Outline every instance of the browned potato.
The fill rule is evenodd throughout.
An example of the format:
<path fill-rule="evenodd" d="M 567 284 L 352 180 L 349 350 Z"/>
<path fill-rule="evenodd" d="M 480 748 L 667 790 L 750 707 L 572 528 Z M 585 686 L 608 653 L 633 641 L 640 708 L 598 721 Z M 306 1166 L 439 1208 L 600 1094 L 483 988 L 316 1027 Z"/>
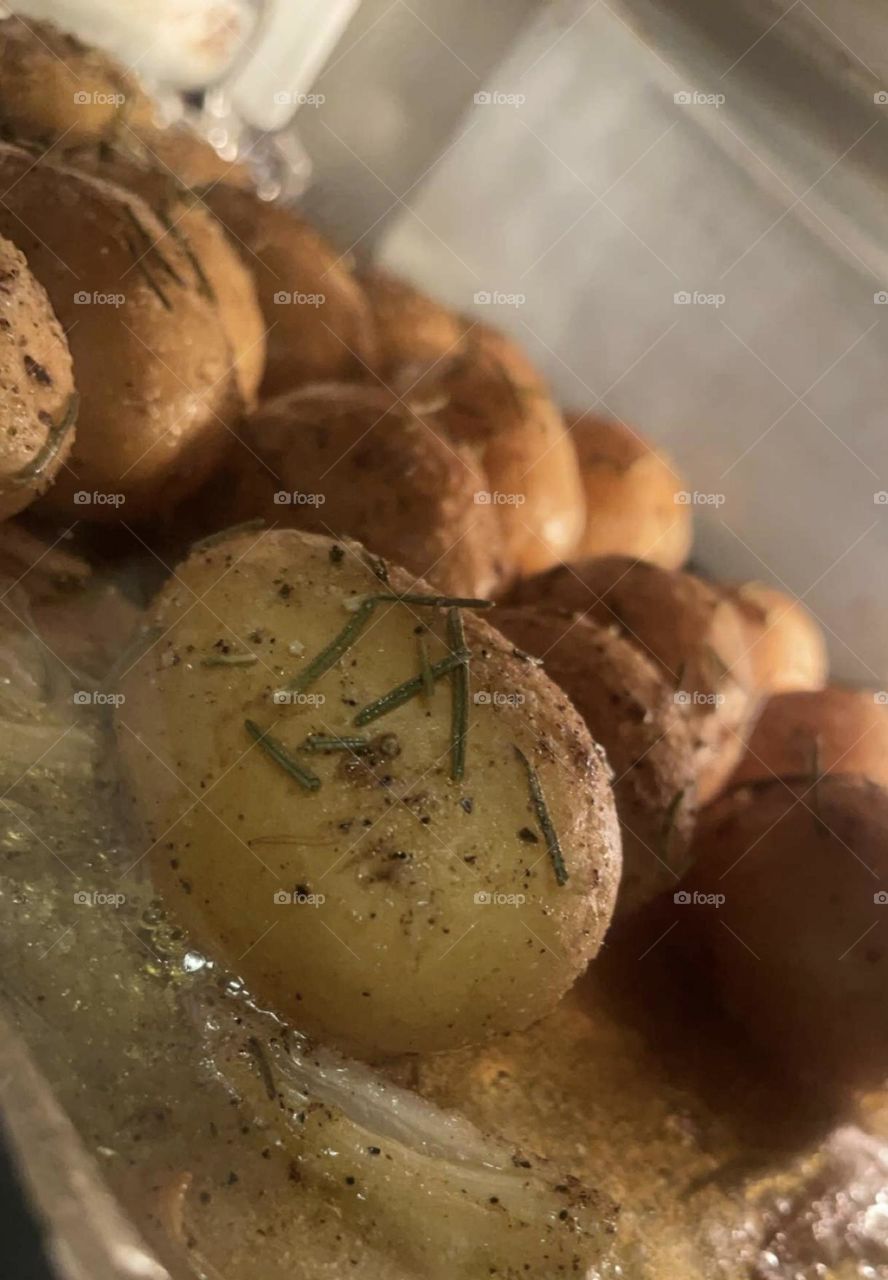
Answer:
<path fill-rule="evenodd" d="M 219 323 L 217 308 L 195 281 L 192 261 L 141 199 L 109 184 L 44 161 L 35 165 L 32 157 L 16 147 L 0 146 L 0 184 L 7 191 L 0 206 L 0 230 L 24 252 L 32 272 L 46 290 L 69 340 L 80 401 L 77 439 L 64 470 L 40 504 L 50 511 L 92 520 L 155 517 L 195 489 L 215 465 L 242 410 L 230 347 Z"/>
<path fill-rule="evenodd" d="M 262 391 L 267 398 L 314 381 L 371 377 L 374 348 L 372 313 L 363 289 L 335 249 L 311 226 L 287 208 L 259 200 L 255 195 L 217 184 L 204 193 L 204 199 L 225 228 L 253 278 L 268 333 L 268 359 Z"/>
<path fill-rule="evenodd" d="M 374 269 L 362 273 L 359 277 L 373 313 L 376 336 L 376 368 L 384 381 L 391 381 L 407 368 L 420 372 L 426 367 L 453 355 L 464 348 L 466 334 L 473 323 L 417 289 L 406 281 L 382 269 Z"/>
<path fill-rule="evenodd" d="M 505 602 L 587 618 L 602 625 L 614 625 L 658 665 L 673 688 L 675 700 L 691 720 L 697 739 L 697 788 L 700 804 L 705 803 L 719 791 L 741 756 L 759 705 L 747 653 L 748 634 L 734 605 L 716 588 L 691 574 L 668 570 L 626 557 L 612 556 L 565 565 L 515 585 Z"/>
<path fill-rule="evenodd" d="M 25 508 L 49 486 L 69 455 L 73 444 L 77 411 L 71 356 L 67 341 L 44 289 L 30 273 L 25 257 L 12 243 L 0 237 L 0 520 L 5 520 Z"/>
<path fill-rule="evenodd" d="M 888 792 L 861 778 L 829 776 L 816 781 L 770 781 L 730 790 L 701 815 L 694 850 L 695 866 L 678 900 L 698 944 L 698 962 L 714 973 L 726 1006 L 744 1022 L 748 1035 L 804 1074 L 847 1085 L 876 1085 L 888 1074 Z"/>
<path fill-rule="evenodd" d="M 828 675 L 828 657 L 825 639 L 820 627 L 801 601 L 775 588 L 759 582 L 752 581 L 725 588 L 726 593 L 740 611 L 749 632 L 749 654 L 755 682 L 762 691 L 769 694 L 822 689 Z"/>
<path fill-rule="evenodd" d="M 780 694 L 767 701 L 749 741 L 748 748 L 732 779 L 733 784 L 777 777 L 796 778 L 813 778 L 825 773 L 858 774 L 888 788 L 888 696 L 882 692 L 831 686 L 821 690 Z"/>
<path fill-rule="evenodd" d="M 164 637 L 123 679 L 117 715 L 118 740 L 148 838 L 155 882 L 194 942 L 240 974 L 259 1001 L 303 1028 L 365 1055 L 446 1049 L 528 1025 L 553 1006 L 597 951 L 612 912 L 619 878 L 619 833 L 604 760 L 566 696 L 479 616 L 461 611 L 465 633 L 455 638 L 450 614 L 414 600 L 379 601 L 348 648 L 337 647 L 323 672 L 315 664 L 336 636 L 362 622 L 354 606 L 379 593 L 417 591 L 415 577 L 389 565 L 385 583 L 364 548 L 290 530 L 239 533 L 194 549 L 150 610 Z M 434 665 L 465 645 L 471 687 L 521 689 L 522 703 L 473 703 L 460 679 L 443 678 L 364 725 L 360 710 L 419 671 L 418 631 Z M 309 735 L 352 740 L 349 748 L 312 750 Z"/>
<path fill-rule="evenodd" d="M 637 557 L 666 569 L 680 569 L 689 555 L 693 536 L 691 506 L 678 500 L 685 487 L 669 458 L 652 447 L 639 433 L 620 421 L 603 419 L 590 412 L 568 412 L 564 417 L 577 451 L 586 500 L 587 514 L 585 530 L 573 554 L 576 559 L 616 554 Z"/>
<path fill-rule="evenodd" d="M 357 385 L 320 384 L 267 402 L 245 425 L 242 433 L 246 449 L 233 456 L 232 467 L 236 469 L 234 511 L 238 519 L 261 516 L 269 522 L 314 532 L 357 537 L 375 553 L 394 558 L 451 595 L 490 596 L 502 577 L 502 555 L 498 525 L 491 508 L 474 500 L 486 482 L 470 449 L 450 442 L 386 390 Z"/>
<path fill-rule="evenodd" d="M 595 740 L 603 746 L 613 773 L 612 785 L 622 831 L 623 869 L 616 915 L 625 916 L 665 890 L 673 888 L 689 866 L 690 843 L 696 810 L 695 749 L 691 723 L 674 700 L 673 689 L 653 662 L 611 628 L 599 626 L 584 619 L 572 620 L 531 610 L 500 608 L 495 615 L 498 628 L 524 651 L 541 659 L 548 675 L 567 693 Z"/>
<path fill-rule="evenodd" d="M 475 448 L 487 477 L 487 495 L 500 521 L 507 563 L 512 574 L 536 573 L 560 561 L 571 552 L 581 534 L 585 518 L 585 506 L 575 449 L 544 381 L 520 348 L 505 336 L 476 322 L 469 330 L 463 350 L 450 360 L 441 362 L 419 381 L 407 375 L 413 398 L 428 405 L 429 421 L 452 438 Z"/>

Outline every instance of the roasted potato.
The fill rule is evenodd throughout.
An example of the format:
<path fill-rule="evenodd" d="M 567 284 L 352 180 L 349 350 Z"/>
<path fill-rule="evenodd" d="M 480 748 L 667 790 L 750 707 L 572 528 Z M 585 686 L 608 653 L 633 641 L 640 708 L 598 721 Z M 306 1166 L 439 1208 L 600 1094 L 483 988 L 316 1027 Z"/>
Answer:
<path fill-rule="evenodd" d="M 456 356 L 435 366 L 419 381 L 409 372 L 404 386 L 395 386 L 428 406 L 428 421 L 451 438 L 476 450 L 487 477 L 487 498 L 496 511 L 500 523 L 507 562 L 513 575 L 538 572 L 560 561 L 572 551 L 582 533 L 586 512 L 576 453 L 546 384 L 516 343 L 494 330 L 476 322 L 468 331 L 464 346 Z"/>
<path fill-rule="evenodd" d="M 831 686 L 821 690 L 780 694 L 767 702 L 750 737 L 748 747 L 732 779 L 733 784 L 774 778 L 815 778 L 822 774 L 835 773 L 863 776 L 880 785 L 888 787 L 888 700 L 883 692 Z"/>
<path fill-rule="evenodd" d="M 823 632 L 813 617 L 800 600 L 766 584 L 751 581 L 725 588 L 727 596 L 737 607 L 749 633 L 749 655 L 755 684 L 764 693 L 773 694 L 822 689 L 828 676 L 828 654 Z"/>
<path fill-rule="evenodd" d="M 585 721 L 592 737 L 604 747 L 613 775 L 612 784 L 622 836 L 623 871 L 617 905 L 617 916 L 626 916 L 664 890 L 672 888 L 687 870 L 696 806 L 694 737 L 691 723 L 674 701 L 673 688 L 653 662 L 612 628 L 599 626 L 581 618 L 573 620 L 529 609 L 497 609 L 496 626 L 522 650 L 542 660 L 546 673 L 564 690 Z"/>
<path fill-rule="evenodd" d="M 626 557 L 611 556 L 566 565 L 517 584 L 504 602 L 590 619 L 602 625 L 614 625 L 658 665 L 673 688 L 675 700 L 692 722 L 697 741 L 697 792 L 701 805 L 716 795 L 739 761 L 760 703 L 747 657 L 748 635 L 735 606 L 715 588 L 692 574 L 672 571 Z"/>
<path fill-rule="evenodd" d="M 415 370 L 417 375 L 440 360 L 449 358 L 463 349 L 472 321 L 458 314 L 425 294 L 406 281 L 382 269 L 376 268 L 359 274 L 359 278 L 372 310 L 376 345 L 375 368 L 384 382 L 390 383 L 406 370 Z"/>
<path fill-rule="evenodd" d="M 30 273 L 25 257 L 10 241 L 0 238 L 0 429 L 0 520 L 5 520 L 25 508 L 50 485 L 70 453 L 74 438 L 77 404 L 69 345 L 45 291 Z"/>
<path fill-rule="evenodd" d="M 407 568 L 454 595 L 488 596 L 497 588 L 503 572 L 498 523 L 490 507 L 475 501 L 486 482 L 470 449 L 449 442 L 389 392 L 356 384 L 318 384 L 267 402 L 243 426 L 244 447 L 231 460 L 236 474 L 233 507 L 237 519 L 261 516 L 271 523 L 308 531 L 355 537 L 376 553 L 397 559 Z"/>
<path fill-rule="evenodd" d="M 311 226 L 286 207 L 262 201 L 252 194 L 216 184 L 202 196 L 225 228 L 248 270 L 252 273 L 268 333 L 268 358 L 262 392 L 267 398 L 314 381 L 360 378 L 370 379 L 375 350 L 371 309 L 361 286 L 336 250 Z"/>
<path fill-rule="evenodd" d="M 146 832 L 155 881 L 171 910 L 200 946 L 242 975 L 253 996 L 302 1028 L 365 1055 L 450 1048 L 533 1022 L 555 1003 L 596 952 L 612 912 L 620 871 L 619 832 L 603 756 L 564 694 L 480 617 L 464 612 L 465 640 L 453 615 L 414 601 L 358 605 L 369 597 L 418 590 L 413 575 L 382 566 L 358 545 L 290 531 L 236 533 L 194 549 L 149 612 L 162 637 L 121 682 L 116 736 Z M 416 696 L 366 723 L 360 710 L 414 675 Z M 468 660 L 471 688 L 519 690 L 522 704 L 473 701 L 462 678 Z M 459 672 L 435 683 L 436 664 L 454 655 Z M 319 675 L 318 658 L 338 636 L 327 671 Z"/>
<path fill-rule="evenodd" d="M 806 1076 L 842 1086 L 879 1084 L 888 1074 L 888 814 L 888 792 L 861 778 L 829 776 L 817 780 L 769 781 L 730 790 L 701 815 L 694 847 L 694 869 L 683 887 L 681 900 L 690 942 L 700 964 L 715 975 L 724 1003 L 744 1024 L 749 1036 Z"/>
<path fill-rule="evenodd" d="M 155 517 L 194 490 L 214 467 L 242 410 L 231 351 L 219 322 L 217 306 L 201 291 L 188 256 L 140 198 L 108 183 L 45 162 L 37 163 L 19 148 L 0 146 L 0 182 L 7 191 L 0 208 L 0 230 L 24 252 L 32 273 L 44 287 L 68 337 L 80 401 L 77 438 L 65 468 L 40 504 L 51 512 L 93 520 Z"/>
<path fill-rule="evenodd" d="M 607 420 L 588 412 L 566 412 L 565 421 L 577 451 L 586 500 L 587 516 L 584 532 L 572 554 L 575 559 L 613 555 L 633 556 L 667 569 L 681 569 L 688 557 L 693 537 L 691 506 L 681 501 L 684 489 L 682 480 L 666 455 L 653 448 L 640 434 L 619 420 Z"/>

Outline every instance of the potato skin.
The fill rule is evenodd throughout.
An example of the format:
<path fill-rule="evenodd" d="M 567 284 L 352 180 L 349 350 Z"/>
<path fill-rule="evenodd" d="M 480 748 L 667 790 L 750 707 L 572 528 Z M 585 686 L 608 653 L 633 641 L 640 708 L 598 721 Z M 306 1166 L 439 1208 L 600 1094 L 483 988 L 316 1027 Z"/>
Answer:
<path fill-rule="evenodd" d="M 376 369 L 384 382 L 391 383 L 407 367 L 418 371 L 440 360 L 451 357 L 464 349 L 466 336 L 472 322 L 419 290 L 405 280 L 381 268 L 375 268 L 360 273 L 358 277 L 371 306 L 376 337 Z"/>
<path fill-rule="evenodd" d="M 450 781 L 451 690 L 441 681 L 428 704 L 416 697 L 368 728 L 389 738 L 365 758 L 344 754 L 300 756 L 323 781 L 317 792 L 304 791 L 245 733 L 244 718 L 254 718 L 294 750 L 308 733 L 352 732 L 356 710 L 417 670 L 417 627 L 428 623 L 432 661 L 443 651 L 441 618 L 398 604 L 383 607 L 345 658 L 306 692 L 315 700 L 275 706 L 271 694 L 337 633 L 350 616 L 343 601 L 381 588 L 362 547 L 287 530 L 238 534 L 192 553 L 151 609 L 151 622 L 171 630 L 123 680 L 116 724 L 119 746 L 150 838 L 153 875 L 171 910 L 196 941 L 241 974 L 255 997 L 299 1026 L 364 1055 L 450 1048 L 533 1022 L 549 1009 L 597 951 L 614 906 L 620 862 L 617 822 L 603 758 L 565 696 L 478 616 L 464 614 L 474 688 L 521 690 L 523 705 L 472 702 L 465 779 Z M 570 877 L 559 887 L 531 805 L 527 775 L 516 746 L 535 764 Z M 205 666 L 201 659 L 227 645 L 259 655 L 253 666 Z M 321 905 L 275 904 L 279 891 L 324 894 Z M 416 588 L 413 577 L 390 568 L 392 589 Z M 493 894 L 524 895 L 518 905 L 495 904 L 483 897 Z M 306 646 L 300 659 L 288 650 L 293 640 Z"/>
<path fill-rule="evenodd" d="M 230 348 L 220 327 L 216 309 L 194 285 L 187 256 L 163 234 L 165 230 L 142 200 L 120 188 L 44 161 L 37 165 L 19 148 L 0 146 L 0 181 L 9 188 L 0 212 L 0 229 L 26 254 L 32 274 L 43 284 L 69 340 L 80 401 L 77 439 L 66 468 L 40 504 L 51 513 L 93 520 L 137 520 L 156 516 L 192 492 L 213 468 L 226 445 L 241 409 Z M 77 491 L 104 495 L 104 501 L 74 501 Z M 106 495 L 123 496 L 123 506 L 109 502 Z M 145 249 L 163 239 L 162 260 L 158 248 Z M 125 299 L 117 306 L 108 301 L 113 295 Z"/>
<path fill-rule="evenodd" d="M 673 698 L 674 691 L 654 664 L 613 629 L 525 609 L 500 608 L 495 615 L 498 628 L 524 651 L 542 659 L 546 673 L 563 689 L 584 720 L 593 738 L 603 747 L 614 775 L 612 784 L 621 830 L 623 870 L 616 912 L 617 919 L 627 916 L 662 892 L 672 888 L 690 867 L 690 844 L 696 812 L 695 753 L 692 726 Z"/>
<path fill-rule="evenodd" d="M 578 455 L 587 508 L 586 527 L 572 555 L 577 559 L 618 554 L 636 557 L 666 569 L 681 569 L 690 554 L 693 534 L 691 506 L 676 501 L 676 495 L 685 488 L 668 456 L 653 448 L 640 434 L 621 421 L 601 418 L 590 412 L 567 411 L 564 418 Z"/>
<path fill-rule="evenodd" d="M 724 894 L 722 906 L 686 905 L 680 908 L 692 928 L 698 962 L 714 974 L 726 1006 L 743 1021 L 749 1035 L 804 1076 L 838 1089 L 879 1084 L 888 1069 L 888 907 L 876 897 L 888 882 L 888 792 L 861 778 L 830 776 L 819 780 L 773 781 L 734 788 L 702 813 L 695 842 L 695 867 L 684 887 L 688 893 Z"/>
<path fill-rule="evenodd" d="M 821 690 L 785 693 L 770 698 L 764 707 L 749 740 L 748 748 L 731 780 L 733 785 L 780 777 L 796 778 L 815 777 L 823 772 L 859 775 L 888 788 L 888 705 L 877 700 L 881 695 L 874 691 L 831 686 Z"/>
<path fill-rule="evenodd" d="M 371 308 L 361 286 L 334 248 L 312 227 L 290 209 L 260 200 L 255 195 L 220 184 L 207 189 L 202 197 L 223 226 L 253 278 L 268 333 L 268 355 L 261 395 L 267 399 L 311 382 L 342 379 L 371 379 L 375 351 Z M 279 295 L 323 297 L 320 305 L 278 301 Z"/>
<path fill-rule="evenodd" d="M 488 597 L 497 589 L 504 571 L 498 524 L 490 507 L 475 501 L 486 482 L 470 449 L 453 444 L 390 393 L 361 385 L 317 384 L 267 402 L 244 425 L 241 435 L 246 447 L 231 460 L 238 473 L 234 506 L 239 519 L 262 516 L 270 523 L 314 532 L 355 537 L 375 553 L 394 559 L 449 594 Z M 295 498 L 284 504 L 274 494 Z M 299 503 L 298 496 L 316 500 Z"/>
<path fill-rule="evenodd" d="M 668 570 L 626 557 L 612 556 L 578 562 L 520 582 L 507 595 L 503 603 L 534 606 L 547 611 L 585 617 L 602 625 L 617 625 L 625 636 L 659 666 L 694 727 L 697 741 L 697 790 L 699 803 L 706 803 L 722 788 L 741 756 L 760 704 L 747 656 L 748 636 L 735 607 L 718 589 L 692 574 Z"/>
<path fill-rule="evenodd" d="M 49 486 L 69 455 L 74 439 L 77 405 L 69 346 L 44 289 L 30 273 L 25 257 L 11 242 L 0 237 L 0 413 L 0 520 L 5 520 L 24 509 Z"/>
<path fill-rule="evenodd" d="M 749 632 L 749 655 L 754 681 L 765 694 L 822 689 L 828 677 L 828 654 L 823 632 L 813 617 L 800 600 L 766 584 L 751 581 L 724 588 L 726 595 L 738 609 Z"/>

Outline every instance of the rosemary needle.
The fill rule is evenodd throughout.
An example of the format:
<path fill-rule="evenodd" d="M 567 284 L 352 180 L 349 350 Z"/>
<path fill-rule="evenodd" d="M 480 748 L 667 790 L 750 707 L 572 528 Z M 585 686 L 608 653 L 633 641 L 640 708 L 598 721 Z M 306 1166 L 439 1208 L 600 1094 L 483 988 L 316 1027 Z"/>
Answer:
<path fill-rule="evenodd" d="M 462 617 L 458 608 L 450 608 L 447 618 L 447 633 L 452 652 L 461 659 L 453 669 L 451 682 L 452 698 L 451 745 L 451 777 L 455 782 L 464 778 L 468 728 L 469 704 L 469 660 Z"/>
<path fill-rule="evenodd" d="M 397 686 L 360 710 L 354 720 L 355 726 L 362 726 L 401 706 L 423 690 L 423 675 L 417 675 Z M 466 653 L 452 654 L 431 665 L 430 671 L 433 678 L 437 680 L 448 674 L 467 659 Z"/>
<path fill-rule="evenodd" d="M 209 667 L 222 666 L 243 666 L 252 665 L 258 661 L 257 655 L 252 653 L 243 653 L 235 654 L 217 653 L 206 656 L 201 659 L 201 665 Z"/>
<path fill-rule="evenodd" d="M 550 856 L 558 885 L 563 886 L 569 878 L 559 840 L 551 819 L 536 769 L 517 745 L 513 744 L 516 754 L 523 764 L 527 772 L 531 800 L 538 823 L 546 841 L 547 849 Z"/>
<path fill-rule="evenodd" d="M 319 778 L 297 762 L 280 742 L 261 729 L 254 721 L 247 719 L 244 723 L 247 731 L 264 751 L 287 773 L 292 777 L 305 789 L 314 791 L 320 787 L 321 783 Z"/>
<path fill-rule="evenodd" d="M 301 692 L 332 668 L 356 641 L 369 620 L 375 606 L 372 598 L 363 602 L 350 620 L 328 645 L 290 681 L 283 687 L 286 692 Z"/>
<path fill-rule="evenodd" d="M 485 609 L 494 608 L 495 602 L 488 599 L 455 597 L 414 593 L 399 594 L 395 593 L 385 593 L 364 598 L 365 602 L 370 601 L 374 603 L 400 603 L 431 607 Z"/>
<path fill-rule="evenodd" d="M 300 749 L 315 752 L 349 751 L 359 753 L 367 750 L 370 745 L 369 740 L 363 736 L 327 736 L 319 735 L 309 735 L 301 745 Z"/>
<path fill-rule="evenodd" d="M 428 648 L 424 636 L 418 636 L 418 646 L 420 666 L 420 673 L 425 697 L 429 698 L 433 695 L 435 683 L 428 654 Z"/>

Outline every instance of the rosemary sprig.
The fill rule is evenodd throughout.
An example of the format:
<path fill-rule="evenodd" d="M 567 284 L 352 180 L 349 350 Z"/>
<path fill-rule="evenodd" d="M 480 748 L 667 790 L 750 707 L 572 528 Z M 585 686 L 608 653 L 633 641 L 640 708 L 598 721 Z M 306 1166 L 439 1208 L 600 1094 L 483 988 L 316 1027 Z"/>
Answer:
<path fill-rule="evenodd" d="M 266 523 L 264 517 L 258 517 L 222 529 L 206 536 L 194 542 L 191 547 L 191 552 L 199 552 L 212 547 L 224 541 L 229 537 L 245 532 L 261 529 Z"/>
<path fill-rule="evenodd" d="M 26 485 L 39 478 L 57 456 L 76 423 L 79 405 L 79 394 L 73 391 L 67 402 L 65 409 L 59 422 L 51 425 L 44 442 L 33 458 L 12 477 L 10 483 L 16 486 Z"/>
<path fill-rule="evenodd" d="M 127 239 L 127 246 L 134 259 L 134 265 L 141 274 L 148 285 L 158 298 L 165 309 L 170 312 L 174 309 L 169 299 L 146 266 L 143 258 L 139 256 L 138 248 L 131 240 Z"/>
<path fill-rule="evenodd" d="M 247 719 L 244 723 L 248 733 L 269 756 L 304 789 L 314 791 L 321 787 L 320 779 L 296 761 L 281 743 L 259 727 L 254 721 Z"/>
<path fill-rule="evenodd" d="M 312 752 L 329 753 L 340 751 L 348 751 L 358 753 L 368 750 L 370 746 L 369 740 L 363 736 L 342 736 L 313 734 L 307 737 L 298 749 Z"/>
<path fill-rule="evenodd" d="M 407 702 L 423 690 L 423 675 L 417 675 L 397 686 L 360 710 L 353 722 L 356 726 L 362 726 L 386 714 Z M 431 674 L 436 681 L 451 672 L 468 658 L 468 653 L 453 653 L 430 666 Z"/>
<path fill-rule="evenodd" d="M 191 266 L 198 284 L 198 291 L 211 302 L 216 303 L 217 299 L 215 292 L 202 264 L 186 234 L 172 218 L 168 204 L 164 202 L 158 206 L 156 211 L 159 218 L 170 235 L 177 243 Z"/>
<path fill-rule="evenodd" d="M 460 654 L 460 662 L 453 668 L 451 684 L 452 698 L 451 734 L 451 779 L 458 782 L 464 778 L 468 729 L 469 705 L 469 660 L 462 617 L 458 608 L 450 608 L 447 617 L 447 632 L 449 644 L 454 655 Z"/>
<path fill-rule="evenodd" d="M 332 668 L 356 641 L 369 620 L 375 606 L 372 598 L 363 602 L 350 620 L 326 647 L 291 680 L 283 687 L 286 692 L 301 692 Z"/>
<path fill-rule="evenodd" d="M 488 609 L 495 607 L 495 602 L 488 599 L 455 597 L 440 595 L 433 595 L 417 593 L 384 593 L 363 598 L 364 602 L 383 603 L 400 603 L 421 606 L 451 608 Z"/>
<path fill-rule="evenodd" d="M 429 698 L 433 695 L 435 682 L 430 663 L 427 644 L 424 636 L 421 635 L 417 638 L 421 678 L 424 697 Z"/>
<path fill-rule="evenodd" d="M 258 655 L 251 653 L 244 653 L 234 654 L 218 653 L 205 656 L 201 660 L 201 665 L 208 667 L 225 666 L 245 666 L 255 664 L 258 660 Z"/>
<path fill-rule="evenodd" d="M 685 789 L 680 789 L 671 799 L 664 816 L 661 838 L 661 852 L 664 861 L 668 864 L 671 838 L 675 828 L 678 813 L 685 796 Z"/>
<path fill-rule="evenodd" d="M 523 764 L 527 773 L 531 801 L 537 821 L 544 836 L 558 885 L 563 886 L 569 878 L 559 840 L 551 819 L 536 769 L 518 746 L 513 744 L 516 754 Z"/>
<path fill-rule="evenodd" d="M 153 254 L 164 272 L 173 282 L 183 288 L 187 287 L 184 280 L 161 252 L 156 241 L 142 223 L 128 203 L 124 207 L 126 215 L 143 245 L 145 255 Z"/>

